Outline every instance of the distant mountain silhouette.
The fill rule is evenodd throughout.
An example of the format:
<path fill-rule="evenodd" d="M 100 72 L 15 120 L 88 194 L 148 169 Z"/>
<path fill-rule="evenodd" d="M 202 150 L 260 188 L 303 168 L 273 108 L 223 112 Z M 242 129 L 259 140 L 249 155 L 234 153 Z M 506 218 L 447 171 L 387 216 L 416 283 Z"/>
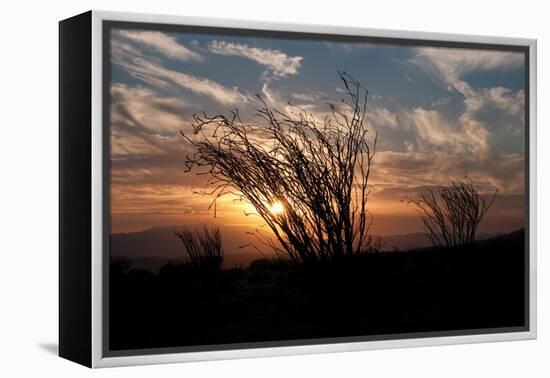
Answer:
<path fill-rule="evenodd" d="M 117 233 L 111 234 L 111 257 L 126 257 L 132 260 L 134 267 L 148 270 L 156 271 L 169 260 L 186 260 L 186 254 L 180 241 L 174 235 L 173 231 L 184 227 L 194 229 L 201 226 L 197 225 L 173 225 L 154 227 L 143 231 L 126 233 Z M 251 230 L 244 228 L 239 228 L 228 231 L 224 229 L 222 235 L 225 253 L 225 266 L 245 265 L 260 257 L 259 253 L 251 248 L 247 249 L 240 249 L 239 246 L 248 243 L 250 238 L 244 233 Z M 425 233 L 412 233 L 401 235 L 382 236 L 382 249 L 386 251 L 398 250 L 402 251 L 431 246 L 430 240 Z M 487 239 L 497 235 L 494 234 L 480 233 L 477 240 Z"/>
<path fill-rule="evenodd" d="M 174 230 L 183 228 L 180 226 L 172 225 L 172 226 L 155 227 L 147 230 L 137 232 L 125 233 L 117 233 L 111 234 L 111 241 L 110 248 L 112 257 L 117 257 L 122 256 L 134 258 L 144 258 L 159 257 L 176 259 L 186 255 L 181 243 L 174 235 Z"/>
<path fill-rule="evenodd" d="M 390 251 L 396 249 L 400 251 L 403 251 L 432 246 L 427 234 L 423 233 L 409 233 L 411 234 L 395 235 L 383 236 L 382 239 L 383 244 L 382 249 L 386 251 Z M 479 233 L 476 240 L 483 240 L 491 238 L 499 235 L 500 234 L 483 233 Z"/>
<path fill-rule="evenodd" d="M 186 261 L 187 257 L 185 250 L 181 242 L 174 234 L 174 230 L 179 230 L 183 228 L 196 229 L 202 225 L 173 225 L 154 227 L 144 231 L 125 233 L 117 233 L 111 234 L 110 249 L 111 257 L 125 257 L 131 260 L 134 268 L 138 268 L 156 271 L 169 260 L 173 260 Z M 225 252 L 224 267 L 230 267 L 240 265 L 246 265 L 251 261 L 261 256 L 255 251 L 247 251 L 238 247 L 248 242 L 245 233 L 248 229 L 244 228 L 233 232 L 226 232 L 222 234 Z"/>

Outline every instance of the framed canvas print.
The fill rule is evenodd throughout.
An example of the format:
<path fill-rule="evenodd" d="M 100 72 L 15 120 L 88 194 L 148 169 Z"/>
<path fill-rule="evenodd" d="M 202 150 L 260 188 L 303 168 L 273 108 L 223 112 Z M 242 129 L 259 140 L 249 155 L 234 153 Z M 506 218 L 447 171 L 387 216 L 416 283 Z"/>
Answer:
<path fill-rule="evenodd" d="M 536 263 L 536 44 L 535 40 L 302 25 L 281 24 L 91 11 L 60 22 L 60 355 L 87 366 L 96 367 L 521 339 L 536 337 L 535 285 Z"/>

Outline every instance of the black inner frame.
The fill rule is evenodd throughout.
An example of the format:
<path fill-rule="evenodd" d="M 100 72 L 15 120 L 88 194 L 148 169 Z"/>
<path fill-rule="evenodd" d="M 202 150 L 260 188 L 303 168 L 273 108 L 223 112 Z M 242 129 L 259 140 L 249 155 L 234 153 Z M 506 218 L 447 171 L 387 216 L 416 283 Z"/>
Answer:
<path fill-rule="evenodd" d="M 530 169 L 529 139 L 530 133 L 530 63 L 529 46 L 429 40 L 423 39 L 378 37 L 264 30 L 238 29 L 223 27 L 214 27 L 118 21 L 102 21 L 102 131 L 103 139 L 102 143 L 103 215 L 102 223 L 103 233 L 102 250 L 103 256 L 102 279 L 102 351 L 103 357 L 135 356 L 139 355 L 214 351 L 276 347 L 303 346 L 312 345 L 422 338 L 475 335 L 530 331 L 530 305 L 529 301 L 530 285 L 529 275 L 530 249 Z M 489 50 L 522 52 L 524 56 L 525 126 L 524 177 L 525 218 L 524 280 L 524 313 L 525 325 L 516 327 L 511 327 L 423 332 L 345 337 L 287 340 L 264 342 L 238 343 L 160 348 L 136 349 L 110 351 L 109 346 L 109 274 L 110 252 L 110 217 L 111 213 L 110 200 L 111 157 L 110 153 L 111 73 L 111 33 L 112 29 L 131 29 L 239 36 L 252 36 L 284 39 L 323 40 L 334 42 L 362 42 L 408 46 L 421 46 Z"/>

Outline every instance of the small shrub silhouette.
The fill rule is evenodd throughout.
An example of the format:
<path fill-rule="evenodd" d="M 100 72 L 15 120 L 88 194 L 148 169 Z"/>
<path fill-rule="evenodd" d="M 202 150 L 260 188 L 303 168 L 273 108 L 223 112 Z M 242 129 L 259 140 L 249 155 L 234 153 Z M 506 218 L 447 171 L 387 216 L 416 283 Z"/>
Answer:
<path fill-rule="evenodd" d="M 463 180 L 451 181 L 450 185 L 441 187 L 437 193 L 430 189 L 423 191 L 415 199 L 408 199 L 408 203 L 414 205 L 422 220 L 424 228 L 434 246 L 441 247 L 454 247 L 469 244 L 475 241 L 479 225 L 494 201 L 498 192 L 498 187 L 490 197 L 485 198 L 468 175 Z"/>
<path fill-rule="evenodd" d="M 223 260 L 222 234 L 218 227 L 214 227 L 210 230 L 205 224 L 200 230 L 193 231 L 186 229 L 174 230 L 174 234 L 181 240 L 189 257 L 191 266 L 200 270 L 213 271 L 218 271 L 222 268 Z"/>
<path fill-rule="evenodd" d="M 382 237 L 378 236 L 374 237 L 372 235 L 368 235 L 366 239 L 364 248 L 361 250 L 361 254 L 372 253 L 380 253 L 382 250 L 383 245 L 383 241 Z"/>

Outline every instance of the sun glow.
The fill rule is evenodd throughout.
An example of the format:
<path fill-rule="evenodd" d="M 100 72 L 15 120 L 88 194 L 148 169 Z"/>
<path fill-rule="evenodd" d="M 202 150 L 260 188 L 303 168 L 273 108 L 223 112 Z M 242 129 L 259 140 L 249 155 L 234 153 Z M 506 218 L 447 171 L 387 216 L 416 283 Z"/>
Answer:
<path fill-rule="evenodd" d="M 270 206 L 270 212 L 274 215 L 279 215 L 283 213 L 284 213 L 285 210 L 283 205 L 281 202 L 277 201 L 275 202 L 273 202 Z"/>

